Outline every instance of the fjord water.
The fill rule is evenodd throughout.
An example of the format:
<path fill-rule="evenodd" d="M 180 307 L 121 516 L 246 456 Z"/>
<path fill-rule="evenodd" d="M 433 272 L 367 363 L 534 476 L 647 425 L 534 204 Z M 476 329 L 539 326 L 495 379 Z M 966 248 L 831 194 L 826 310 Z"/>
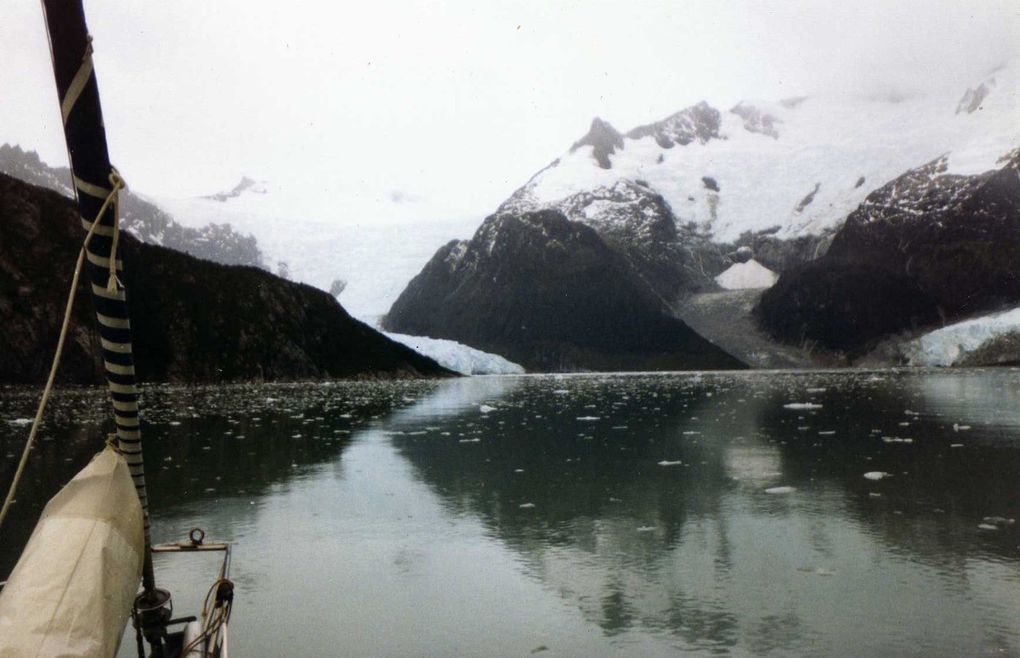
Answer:
<path fill-rule="evenodd" d="M 146 389 L 145 439 L 156 541 L 179 540 L 195 525 L 234 544 L 233 577 L 238 587 L 230 647 L 243 656 L 426 655 L 509 656 L 677 655 L 1020 655 L 1020 534 L 1010 519 L 1020 516 L 1020 371 L 988 370 L 488 377 L 448 381 Z M 60 393 L 0 550 L 0 572 L 7 574 L 45 499 L 102 444 L 105 410 L 101 391 Z M 157 578 L 175 591 L 177 615 L 194 610 L 216 571 L 213 557 L 158 557 Z M 26 428 L 9 421 L 30 416 L 35 394 L 8 389 L 0 399 L 0 477 L 7 483 Z"/>

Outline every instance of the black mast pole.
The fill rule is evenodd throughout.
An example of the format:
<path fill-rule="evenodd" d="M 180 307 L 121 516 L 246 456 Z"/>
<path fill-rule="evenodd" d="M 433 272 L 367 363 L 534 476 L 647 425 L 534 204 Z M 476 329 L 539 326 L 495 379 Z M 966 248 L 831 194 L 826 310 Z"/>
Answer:
<path fill-rule="evenodd" d="M 116 190 L 123 185 L 110 163 L 96 78 L 92 65 L 92 46 L 80 0 L 43 0 L 54 72 L 68 154 L 85 237 L 97 215 L 103 210 L 87 246 L 86 280 L 90 286 L 100 334 L 105 371 L 116 423 L 118 447 L 127 462 L 143 509 L 145 546 L 142 581 L 146 593 L 154 593 L 155 585 L 152 562 L 149 520 L 130 328 L 126 291 L 116 274 L 123 268 L 115 253 L 118 228 L 116 224 Z M 110 257 L 115 257 L 115 268 L 110 267 Z"/>

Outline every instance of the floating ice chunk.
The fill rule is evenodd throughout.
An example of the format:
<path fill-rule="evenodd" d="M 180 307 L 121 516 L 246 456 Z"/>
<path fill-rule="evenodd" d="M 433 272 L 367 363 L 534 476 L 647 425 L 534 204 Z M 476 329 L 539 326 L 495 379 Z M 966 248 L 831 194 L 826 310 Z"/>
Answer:
<path fill-rule="evenodd" d="M 827 430 L 825 431 L 820 431 L 819 430 L 818 435 L 826 436 L 835 435 L 837 431 L 833 430 Z"/>
<path fill-rule="evenodd" d="M 8 423 L 18 426 L 23 426 L 28 425 L 32 423 L 32 419 L 26 418 L 19 418 L 8 421 Z"/>
<path fill-rule="evenodd" d="M 678 460 L 675 461 L 663 460 L 656 463 L 660 466 L 675 466 L 682 465 L 682 461 Z"/>
<path fill-rule="evenodd" d="M 783 405 L 783 408 L 791 410 L 814 410 L 823 408 L 823 405 L 814 403 L 806 402 L 797 402 L 793 403 L 788 403 Z"/>
<path fill-rule="evenodd" d="M 808 388 L 807 387 L 806 392 L 815 394 L 820 393 L 824 393 L 827 389 L 823 387 L 814 387 L 812 388 Z"/>
<path fill-rule="evenodd" d="M 524 503 L 517 506 L 521 509 L 530 509 L 535 507 L 534 503 L 527 502 L 529 503 Z"/>
<path fill-rule="evenodd" d="M 914 442 L 914 439 L 910 438 L 904 438 L 892 436 L 882 436 L 882 441 L 886 443 L 899 443 L 910 444 Z"/>
<path fill-rule="evenodd" d="M 483 404 L 479 406 L 479 410 L 481 413 L 486 414 L 496 410 L 496 408 L 485 404 Z"/>
<path fill-rule="evenodd" d="M 956 423 L 955 422 L 953 426 L 954 432 L 966 431 L 971 429 L 972 428 L 968 425 L 960 425 Z"/>
<path fill-rule="evenodd" d="M 796 491 L 795 487 L 789 486 L 778 486 L 765 489 L 765 494 L 776 494 L 774 495 L 787 494 L 792 493 Z"/>
<path fill-rule="evenodd" d="M 964 447 L 964 444 L 960 443 L 954 443 L 949 445 L 950 448 L 960 448 Z"/>
<path fill-rule="evenodd" d="M 477 438 L 473 438 L 469 439 L 461 439 L 457 442 L 464 444 L 469 443 L 479 443 L 481 439 Z"/>
<path fill-rule="evenodd" d="M 641 526 L 636 529 L 636 530 L 641 533 L 652 532 L 656 530 L 656 526 Z"/>
<path fill-rule="evenodd" d="M 872 472 L 867 472 L 862 476 L 869 480 L 877 481 L 891 476 L 891 474 L 886 472 L 876 471 L 870 471 Z"/>
<path fill-rule="evenodd" d="M 999 529 L 999 527 L 995 525 L 986 523 L 980 523 L 977 527 L 982 530 L 990 531 L 994 531 Z"/>
<path fill-rule="evenodd" d="M 577 417 L 576 420 L 579 421 L 590 422 L 599 420 L 601 418 L 594 416 L 580 416 L 582 417 Z"/>
<path fill-rule="evenodd" d="M 553 394 L 558 395 L 568 395 L 569 391 L 565 389 L 558 389 L 553 391 Z"/>

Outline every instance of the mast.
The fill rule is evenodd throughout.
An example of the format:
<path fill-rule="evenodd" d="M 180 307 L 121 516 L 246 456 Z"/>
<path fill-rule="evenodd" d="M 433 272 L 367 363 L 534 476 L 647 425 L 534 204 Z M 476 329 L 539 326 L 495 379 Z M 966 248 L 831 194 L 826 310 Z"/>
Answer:
<path fill-rule="evenodd" d="M 86 271 L 99 329 L 105 373 L 116 423 L 117 445 L 127 464 L 143 510 L 145 547 L 142 579 L 145 591 L 151 594 L 155 589 L 151 550 L 150 529 L 131 335 L 126 290 L 119 276 L 124 267 L 116 253 L 118 234 L 116 192 L 124 184 L 110 163 L 95 72 L 93 68 L 91 38 L 88 33 L 81 0 L 42 0 L 49 38 L 54 73 L 73 182 L 85 235 L 92 231 L 87 247 Z M 95 228 L 91 224 L 101 214 Z"/>

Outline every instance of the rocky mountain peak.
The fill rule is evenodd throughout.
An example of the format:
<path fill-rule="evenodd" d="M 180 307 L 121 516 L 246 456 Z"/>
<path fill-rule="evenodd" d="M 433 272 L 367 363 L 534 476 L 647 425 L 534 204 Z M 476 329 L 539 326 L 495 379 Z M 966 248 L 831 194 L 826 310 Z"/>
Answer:
<path fill-rule="evenodd" d="M 994 77 L 986 81 L 981 83 L 974 87 L 969 87 L 959 102 L 956 109 L 956 114 L 966 113 L 970 114 L 981 108 L 981 105 L 990 92 L 995 83 Z"/>
<path fill-rule="evenodd" d="M 268 191 L 265 182 L 255 180 L 246 176 L 242 176 L 241 180 L 228 192 L 221 192 L 204 197 L 205 198 L 217 201 L 224 202 L 230 199 L 238 197 L 247 192 L 258 194 L 266 194 Z"/>
<path fill-rule="evenodd" d="M 750 132 L 763 134 L 778 139 L 779 135 L 777 125 L 781 120 L 767 111 L 760 108 L 756 105 L 746 101 L 742 101 L 730 109 L 730 113 L 737 115 L 743 120 L 744 128 Z"/>
<path fill-rule="evenodd" d="M 703 144 L 712 139 L 718 139 L 721 120 L 720 112 L 703 100 L 702 102 L 684 109 L 658 122 L 637 127 L 626 133 L 626 138 L 639 139 L 652 135 L 661 148 L 671 148 L 675 145 L 683 146 L 696 141 Z"/>
<path fill-rule="evenodd" d="M 71 178 L 70 170 L 65 167 L 51 167 L 42 161 L 37 152 L 22 148 L 18 145 L 5 144 L 0 145 L 0 172 L 7 174 L 29 183 L 50 189 L 68 197 L 74 197 L 74 192 L 70 185 Z"/>
<path fill-rule="evenodd" d="M 617 150 L 624 148 L 623 136 L 610 124 L 599 117 L 595 117 L 587 134 L 572 145 L 570 151 L 574 152 L 579 148 L 589 145 L 593 147 L 593 156 L 601 168 L 609 170 L 612 166 L 608 156 L 612 154 Z"/>

